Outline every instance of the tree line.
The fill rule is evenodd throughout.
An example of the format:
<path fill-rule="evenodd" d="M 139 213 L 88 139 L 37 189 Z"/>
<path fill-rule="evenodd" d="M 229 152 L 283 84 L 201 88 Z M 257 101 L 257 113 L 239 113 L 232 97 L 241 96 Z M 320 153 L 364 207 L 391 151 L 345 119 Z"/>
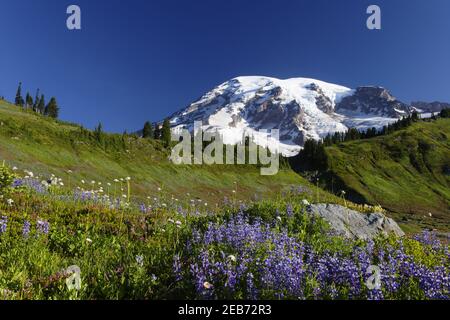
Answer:
<path fill-rule="evenodd" d="M 305 141 L 303 148 L 298 155 L 290 159 L 291 166 L 302 171 L 310 171 L 317 170 L 322 171 L 328 169 L 328 159 L 326 154 L 325 147 L 335 145 L 344 142 L 371 138 L 390 134 L 396 131 L 409 127 L 415 122 L 421 120 L 417 112 L 413 112 L 412 114 L 399 120 L 394 123 L 386 125 L 382 129 L 370 128 L 365 131 L 360 131 L 355 128 L 351 128 L 344 132 L 337 132 L 333 134 L 329 134 L 323 139 L 318 141 L 313 139 L 309 139 Z M 450 118 L 450 109 L 444 109 L 437 115 L 442 118 Z M 433 113 L 431 119 L 437 119 L 436 115 Z"/>
<path fill-rule="evenodd" d="M 25 99 L 23 98 L 22 93 L 22 83 L 20 82 L 16 92 L 14 104 L 26 110 L 31 110 L 35 112 L 55 119 L 58 118 L 60 109 L 57 102 L 55 97 L 52 97 L 46 105 L 44 93 L 43 95 L 38 88 L 34 100 L 28 91 L 26 94 Z"/>
<path fill-rule="evenodd" d="M 170 146 L 171 144 L 171 135 L 170 122 L 168 118 L 166 118 L 163 122 L 162 126 L 157 123 L 153 123 L 153 125 L 150 121 L 146 121 L 142 130 L 142 137 L 148 139 L 150 139 L 161 140 L 166 147 Z"/>

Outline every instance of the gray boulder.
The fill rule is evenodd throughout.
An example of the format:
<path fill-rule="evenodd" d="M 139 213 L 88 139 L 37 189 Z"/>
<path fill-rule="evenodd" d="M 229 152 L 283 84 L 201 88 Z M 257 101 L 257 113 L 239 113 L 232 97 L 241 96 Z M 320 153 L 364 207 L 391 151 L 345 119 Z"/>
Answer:
<path fill-rule="evenodd" d="M 319 216 L 329 223 L 333 231 L 342 236 L 353 239 L 361 239 L 365 240 L 372 239 L 381 234 L 384 235 L 393 234 L 400 237 L 405 235 L 396 222 L 392 219 L 387 217 L 383 214 L 378 212 L 367 214 L 361 213 L 336 204 L 313 204 L 308 206 L 307 211 L 308 214 Z"/>

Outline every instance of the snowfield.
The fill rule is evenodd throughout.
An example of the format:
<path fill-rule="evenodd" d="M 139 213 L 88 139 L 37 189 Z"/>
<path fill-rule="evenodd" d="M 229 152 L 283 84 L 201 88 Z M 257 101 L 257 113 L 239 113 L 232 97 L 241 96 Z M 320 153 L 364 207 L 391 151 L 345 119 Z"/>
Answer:
<path fill-rule="evenodd" d="M 244 134 L 254 138 L 256 143 L 287 156 L 292 156 L 298 153 L 306 139 L 322 139 L 329 133 L 343 132 L 352 126 L 362 131 L 373 127 L 380 128 L 389 123 L 396 122 L 402 115 L 407 115 L 407 111 L 391 108 L 395 116 L 385 114 L 386 106 L 378 110 L 376 105 L 370 107 L 369 112 L 363 103 L 359 106 L 346 109 L 346 105 L 341 106 L 336 111 L 336 106 L 346 97 L 356 96 L 356 90 L 310 78 L 295 78 L 283 80 L 269 77 L 257 76 L 243 76 L 235 78 L 223 83 L 205 94 L 198 100 L 179 112 L 175 113 L 170 119 L 173 130 L 177 131 L 183 128 L 193 131 L 195 121 L 201 121 L 203 130 L 207 132 L 218 132 L 226 144 L 236 144 L 242 142 Z M 261 131 L 279 129 L 279 139 Z M 384 100 L 390 103 L 393 97 L 388 97 Z"/>

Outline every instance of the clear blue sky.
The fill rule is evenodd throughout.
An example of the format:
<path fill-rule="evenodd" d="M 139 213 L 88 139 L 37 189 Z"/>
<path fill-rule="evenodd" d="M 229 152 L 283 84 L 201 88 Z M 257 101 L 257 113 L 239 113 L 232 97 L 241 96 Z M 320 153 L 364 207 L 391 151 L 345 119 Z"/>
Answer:
<path fill-rule="evenodd" d="M 122 0 L 1 0 L 0 5 L 0 95 L 13 99 L 19 80 L 24 83 L 24 89 L 34 95 L 38 86 L 49 97 L 55 95 L 62 108 L 61 119 L 81 123 L 92 129 L 100 120 L 106 130 L 118 132 L 139 129 L 145 120 L 157 121 L 187 105 L 214 86 L 238 75 L 266 75 L 280 78 L 299 77 L 311 77 L 352 87 L 360 85 L 381 85 L 387 87 L 399 98 L 407 102 L 415 99 L 450 101 L 450 1 L 446 0 L 291 0 Z M 366 27 L 366 7 L 371 4 L 378 4 L 382 10 L 382 31 L 369 31 Z M 82 11 L 82 31 L 69 31 L 66 27 L 66 7 L 71 4 L 78 4 Z"/>

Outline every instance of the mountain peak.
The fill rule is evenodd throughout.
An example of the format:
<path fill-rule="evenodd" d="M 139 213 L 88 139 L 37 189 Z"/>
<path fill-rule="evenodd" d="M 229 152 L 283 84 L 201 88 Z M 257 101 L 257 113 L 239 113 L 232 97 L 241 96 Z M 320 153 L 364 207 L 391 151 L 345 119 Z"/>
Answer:
<path fill-rule="evenodd" d="M 321 139 L 330 133 L 347 131 L 351 126 L 362 130 L 374 127 L 379 128 L 395 121 L 399 118 L 410 113 L 411 107 L 399 101 L 386 88 L 375 86 L 362 86 L 355 89 L 310 78 L 300 78 L 280 79 L 262 76 L 239 76 L 220 84 L 184 109 L 171 116 L 171 123 L 174 129 L 186 128 L 193 131 L 194 121 L 202 121 L 204 131 L 218 131 L 223 137 L 225 143 L 235 144 L 241 141 L 244 132 L 256 137 L 260 129 L 280 129 L 280 142 L 275 145 L 269 142 L 261 144 L 272 149 L 278 148 L 283 155 L 291 156 L 297 153 L 307 139 Z"/>

